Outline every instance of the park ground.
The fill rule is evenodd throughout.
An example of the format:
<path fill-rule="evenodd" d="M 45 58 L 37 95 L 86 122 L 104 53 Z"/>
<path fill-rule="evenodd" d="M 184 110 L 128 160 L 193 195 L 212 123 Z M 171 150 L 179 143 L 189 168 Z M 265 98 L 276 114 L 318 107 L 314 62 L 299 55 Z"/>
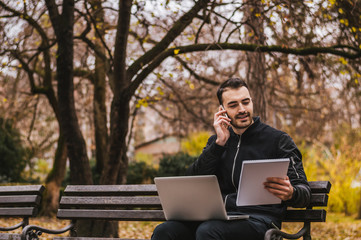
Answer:
<path fill-rule="evenodd" d="M 355 240 L 353 239 L 361 240 L 361 220 L 356 220 L 352 217 L 346 217 L 340 214 L 328 214 L 326 223 L 312 223 L 312 240 L 318 240 L 322 239 L 326 240 Z M 119 222 L 119 234 L 121 238 L 149 239 L 155 226 L 160 223 L 154 222 Z M 65 227 L 70 221 L 58 220 L 55 218 L 38 217 L 30 220 L 30 224 L 39 225 L 46 228 L 55 229 L 59 229 Z M 303 226 L 299 223 L 285 223 L 283 226 L 283 230 L 291 233 L 295 232 Z M 9 226 L 18 222 L 18 219 L 6 219 L 0 218 L 0 226 Z M 52 239 L 55 235 L 44 234 L 39 238 L 44 240 L 48 239 Z M 57 235 L 60 236 L 67 236 L 67 234 Z M 19 232 L 18 230 L 13 232 Z"/>

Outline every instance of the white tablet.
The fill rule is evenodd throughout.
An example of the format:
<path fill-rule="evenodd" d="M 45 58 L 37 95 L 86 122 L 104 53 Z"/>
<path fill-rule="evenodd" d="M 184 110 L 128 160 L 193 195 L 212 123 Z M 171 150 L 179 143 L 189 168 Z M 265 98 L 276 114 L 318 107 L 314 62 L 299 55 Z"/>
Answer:
<path fill-rule="evenodd" d="M 281 200 L 266 190 L 263 183 L 266 182 L 266 178 L 271 177 L 277 177 L 284 178 L 287 176 L 287 172 L 290 160 L 287 158 L 280 159 L 252 160 L 243 161 L 242 165 L 242 169 L 240 175 L 239 185 L 236 204 L 239 206 L 260 205 L 273 204 L 280 204 Z"/>

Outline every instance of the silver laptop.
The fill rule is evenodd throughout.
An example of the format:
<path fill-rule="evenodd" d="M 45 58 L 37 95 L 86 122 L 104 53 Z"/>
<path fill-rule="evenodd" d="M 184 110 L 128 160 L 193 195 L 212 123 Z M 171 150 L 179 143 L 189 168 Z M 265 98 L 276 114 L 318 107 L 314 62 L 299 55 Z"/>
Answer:
<path fill-rule="evenodd" d="M 166 220 L 200 221 L 215 219 L 222 220 L 229 220 L 244 219 L 250 217 L 247 215 L 227 215 L 216 176 L 212 175 L 206 175 L 202 176 L 193 176 L 171 177 L 157 177 L 154 179 Z"/>

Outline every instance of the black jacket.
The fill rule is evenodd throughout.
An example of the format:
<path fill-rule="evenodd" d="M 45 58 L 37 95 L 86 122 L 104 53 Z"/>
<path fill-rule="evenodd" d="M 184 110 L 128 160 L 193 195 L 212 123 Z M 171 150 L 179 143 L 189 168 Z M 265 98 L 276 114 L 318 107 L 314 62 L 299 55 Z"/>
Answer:
<path fill-rule="evenodd" d="M 241 168 L 243 160 L 267 159 L 280 158 L 290 158 L 290 163 L 288 171 L 288 175 L 295 190 L 292 199 L 288 201 L 287 205 L 295 207 L 304 207 L 309 204 L 311 193 L 304 171 L 302 163 L 302 155 L 293 141 L 290 136 L 261 122 L 258 116 L 256 117 L 253 124 L 240 136 L 235 133 L 230 127 L 230 137 L 224 147 L 220 146 L 215 143 L 216 135 L 210 137 L 207 144 L 199 158 L 189 167 L 187 174 L 192 175 L 216 175 L 218 180 L 225 203 L 227 212 L 235 212 L 248 214 L 267 222 L 267 224 L 273 223 L 280 227 L 282 218 L 286 209 L 286 205 L 285 201 L 281 204 L 252 206 L 240 207 L 236 206 L 236 201 L 237 191 Z"/>

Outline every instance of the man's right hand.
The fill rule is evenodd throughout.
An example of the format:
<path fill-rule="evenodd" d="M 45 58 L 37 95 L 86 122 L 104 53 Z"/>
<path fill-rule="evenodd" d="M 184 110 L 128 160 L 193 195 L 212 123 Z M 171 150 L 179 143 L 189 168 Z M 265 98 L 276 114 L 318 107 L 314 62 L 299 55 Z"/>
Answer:
<path fill-rule="evenodd" d="M 215 130 L 217 136 L 216 143 L 217 144 L 221 146 L 224 146 L 230 136 L 230 133 L 228 129 L 231 125 L 230 123 L 231 119 L 225 116 L 226 112 L 226 110 L 224 110 L 220 107 L 218 112 L 214 114 L 214 121 L 213 126 Z"/>

